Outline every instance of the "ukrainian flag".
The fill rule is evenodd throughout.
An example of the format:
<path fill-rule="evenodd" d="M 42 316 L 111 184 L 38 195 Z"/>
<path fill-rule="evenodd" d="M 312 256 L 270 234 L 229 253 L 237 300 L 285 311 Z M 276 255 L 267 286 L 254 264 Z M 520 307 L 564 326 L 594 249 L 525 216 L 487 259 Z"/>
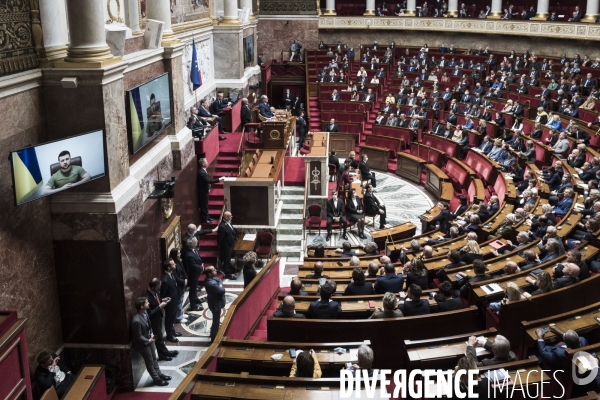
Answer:
<path fill-rule="evenodd" d="M 129 93 L 129 108 L 131 125 L 131 129 L 133 145 L 134 152 L 142 146 L 143 142 L 143 130 L 138 113 L 134 99 L 133 91 Z"/>
<path fill-rule="evenodd" d="M 31 147 L 13 153 L 13 164 L 16 199 L 17 204 L 20 204 L 28 200 L 29 196 L 35 193 L 43 184 L 42 177 L 35 149 L 36 148 Z"/>

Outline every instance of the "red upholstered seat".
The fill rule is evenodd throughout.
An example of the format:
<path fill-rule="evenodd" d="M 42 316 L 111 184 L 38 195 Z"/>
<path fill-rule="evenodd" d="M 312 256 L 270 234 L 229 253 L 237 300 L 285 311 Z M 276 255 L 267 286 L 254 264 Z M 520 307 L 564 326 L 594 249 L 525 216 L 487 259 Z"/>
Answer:
<path fill-rule="evenodd" d="M 255 251 L 258 257 L 260 258 L 264 257 L 269 258 L 271 254 L 272 250 L 272 244 L 274 237 L 270 232 L 260 232 L 257 236 L 258 247 Z"/>
<path fill-rule="evenodd" d="M 321 227 L 321 206 L 316 204 L 308 206 L 308 216 L 305 223 L 306 227 L 309 229 L 309 233 L 312 233 L 312 228 L 317 228 L 320 235 Z"/>
<path fill-rule="evenodd" d="M 497 328 L 499 325 L 500 319 L 499 321 L 499 316 L 493 311 L 490 308 L 486 308 L 486 329 L 488 329 L 492 327 Z"/>

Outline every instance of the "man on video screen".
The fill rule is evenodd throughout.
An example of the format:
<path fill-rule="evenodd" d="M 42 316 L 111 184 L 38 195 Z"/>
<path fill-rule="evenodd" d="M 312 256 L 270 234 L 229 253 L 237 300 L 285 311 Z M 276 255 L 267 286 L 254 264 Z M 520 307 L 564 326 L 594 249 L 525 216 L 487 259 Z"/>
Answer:
<path fill-rule="evenodd" d="M 150 107 L 147 108 L 147 118 L 148 122 L 147 127 L 147 136 L 149 137 L 153 136 L 156 132 L 161 130 L 163 126 L 163 119 L 160 102 L 161 101 L 157 102 L 154 94 L 151 94 L 150 99 Z"/>
<path fill-rule="evenodd" d="M 91 178 L 90 174 L 81 167 L 76 165 L 71 165 L 71 157 L 70 152 L 65 150 L 60 153 L 58 157 L 60 168 L 57 172 L 52 175 L 42 190 L 42 195 L 51 194 L 89 181 Z"/>

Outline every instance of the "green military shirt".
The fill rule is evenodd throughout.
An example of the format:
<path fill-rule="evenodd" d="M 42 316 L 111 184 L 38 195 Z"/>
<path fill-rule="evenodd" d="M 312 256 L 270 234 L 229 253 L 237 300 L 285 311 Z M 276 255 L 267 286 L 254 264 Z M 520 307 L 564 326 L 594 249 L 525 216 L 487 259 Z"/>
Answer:
<path fill-rule="evenodd" d="M 53 189 L 58 189 L 69 183 L 75 183 L 82 179 L 86 172 L 82 167 L 75 165 L 71 165 L 69 171 L 65 173 L 59 169 L 56 173 L 51 176 L 46 185 L 47 186 Z"/>

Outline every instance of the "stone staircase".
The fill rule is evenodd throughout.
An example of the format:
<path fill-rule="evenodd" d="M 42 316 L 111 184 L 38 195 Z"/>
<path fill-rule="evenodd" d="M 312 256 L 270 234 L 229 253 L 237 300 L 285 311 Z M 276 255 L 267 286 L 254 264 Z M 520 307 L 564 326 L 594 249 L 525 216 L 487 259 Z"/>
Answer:
<path fill-rule="evenodd" d="M 301 257 L 303 237 L 302 230 L 303 218 L 304 188 L 299 186 L 289 186 L 282 188 L 282 196 L 283 204 L 279 224 L 277 230 L 277 249 L 281 257 L 293 257 L 297 258 Z"/>

